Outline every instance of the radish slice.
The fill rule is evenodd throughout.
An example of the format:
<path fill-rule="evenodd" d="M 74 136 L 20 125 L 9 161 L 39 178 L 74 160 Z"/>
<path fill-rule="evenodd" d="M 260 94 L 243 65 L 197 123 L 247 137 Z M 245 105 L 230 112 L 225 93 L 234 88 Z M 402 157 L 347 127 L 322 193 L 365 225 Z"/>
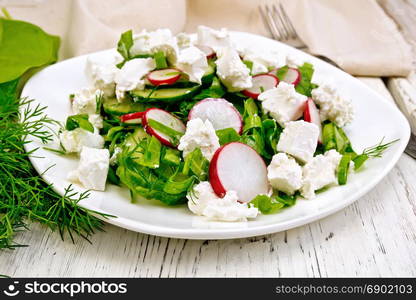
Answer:
<path fill-rule="evenodd" d="M 320 116 L 319 111 L 314 102 L 310 97 L 306 102 L 304 113 L 303 118 L 304 116 L 304 121 L 312 123 L 318 126 L 320 134 L 319 137 L 318 142 L 322 144 L 322 125 Z"/>
<path fill-rule="evenodd" d="M 245 96 L 250 97 L 254 99 L 257 99 L 259 95 L 260 94 L 265 91 L 277 86 L 279 82 L 279 80 L 275 75 L 269 74 L 260 74 L 252 77 L 253 87 L 250 88 L 242 91 L 242 92 Z"/>
<path fill-rule="evenodd" d="M 288 68 L 288 70 L 282 80 L 283 81 L 287 83 L 292 84 L 296 86 L 301 80 L 301 74 L 298 69 L 292 68 Z"/>
<path fill-rule="evenodd" d="M 150 83 L 156 86 L 163 85 L 170 85 L 175 83 L 181 76 L 181 71 L 177 69 L 169 68 L 170 69 L 166 69 L 156 70 L 151 72 L 147 75 L 147 79 L 151 82 Z"/>
<path fill-rule="evenodd" d="M 221 147 L 216 151 L 210 164 L 209 173 L 209 177 L 211 185 L 214 191 L 219 197 L 223 197 L 227 191 L 236 191 L 240 202 L 248 203 L 259 194 L 268 194 L 269 188 L 266 166 L 262 158 L 258 155 L 256 151 L 247 145 L 239 142 L 232 142 Z"/>
<path fill-rule="evenodd" d="M 143 113 L 142 120 L 143 126 L 148 134 L 155 136 L 163 144 L 170 147 L 175 147 L 172 137 L 154 128 L 149 124 L 149 120 L 153 120 L 158 122 L 180 133 L 184 134 L 186 129 L 186 128 L 182 121 L 168 112 L 164 110 L 157 108 L 150 108 Z"/>
<path fill-rule="evenodd" d="M 143 117 L 144 112 L 134 112 L 136 113 L 131 113 L 123 115 L 120 117 L 120 121 L 123 123 L 130 124 L 141 124 L 142 120 L 142 115 Z"/>
<path fill-rule="evenodd" d="M 188 115 L 188 119 L 190 120 L 198 118 L 202 119 L 203 121 L 208 120 L 211 122 L 215 130 L 218 130 L 228 128 L 232 128 L 236 130 L 240 134 L 242 133 L 243 125 L 242 117 L 238 111 L 233 105 L 233 104 L 224 99 L 220 98 L 207 98 L 195 104 Z"/>
<path fill-rule="evenodd" d="M 210 47 L 209 46 L 201 45 L 196 45 L 196 47 L 200 49 L 203 53 L 204 52 L 208 60 L 209 59 L 214 58 L 216 55 L 215 51 Z"/>

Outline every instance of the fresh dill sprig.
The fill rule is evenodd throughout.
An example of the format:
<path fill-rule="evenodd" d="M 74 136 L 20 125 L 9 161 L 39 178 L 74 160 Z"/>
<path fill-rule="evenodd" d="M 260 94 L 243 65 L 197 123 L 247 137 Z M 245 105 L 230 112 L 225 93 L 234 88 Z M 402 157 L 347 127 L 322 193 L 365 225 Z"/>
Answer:
<path fill-rule="evenodd" d="M 379 143 L 375 145 L 364 149 L 362 154 L 365 155 L 366 155 L 370 158 L 373 158 L 380 157 L 383 155 L 384 151 L 388 149 L 391 145 L 399 140 L 399 139 L 394 140 L 383 144 L 384 140 L 384 138 L 383 137 Z"/>
<path fill-rule="evenodd" d="M 45 143 L 52 141 L 53 135 L 50 129 L 57 125 L 55 121 L 46 116 L 44 107 L 32 105 L 34 101 L 26 98 L 18 99 L 16 89 L 18 80 L 0 84 L 0 216 L 0 249 L 13 249 L 24 246 L 14 242 L 16 233 L 28 229 L 30 221 L 38 221 L 53 230 L 58 230 L 63 240 L 68 234 L 73 242 L 75 234 L 87 239 L 96 231 L 103 229 L 103 222 L 94 215 L 99 215 L 104 218 L 110 216 L 79 207 L 78 202 L 87 198 L 89 193 L 75 193 L 70 185 L 63 196 L 56 193 L 51 185 L 46 183 L 36 171 L 30 162 L 28 157 L 36 155 L 36 149 L 29 152 L 25 152 L 24 145 L 30 142 L 25 139 L 30 135 Z"/>

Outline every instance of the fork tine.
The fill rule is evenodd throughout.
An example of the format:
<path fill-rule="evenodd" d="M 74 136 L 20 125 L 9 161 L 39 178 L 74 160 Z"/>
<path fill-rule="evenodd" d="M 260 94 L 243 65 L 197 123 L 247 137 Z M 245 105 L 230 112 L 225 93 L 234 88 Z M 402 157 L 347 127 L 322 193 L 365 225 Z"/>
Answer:
<path fill-rule="evenodd" d="M 285 21 L 284 23 L 285 23 L 287 27 L 289 32 L 289 36 L 294 39 L 297 39 L 298 37 L 298 36 L 295 29 L 294 28 L 283 7 L 281 3 L 279 2 L 280 11 L 282 12 L 282 17 L 283 17 Z"/>
<path fill-rule="evenodd" d="M 280 26 L 279 27 L 280 30 L 279 31 L 283 37 L 284 40 L 288 40 L 290 38 L 290 34 L 288 28 L 286 27 L 286 23 L 284 19 L 283 20 L 283 15 L 279 8 L 274 4 L 273 3 L 272 7 L 274 14 L 276 20 L 277 18 L 277 22 Z"/>
<path fill-rule="evenodd" d="M 276 24 L 272 16 L 269 8 L 267 4 L 265 4 L 263 8 L 260 5 L 260 11 L 266 23 L 268 28 L 274 39 L 279 40 L 281 39 L 279 31 L 276 26 Z"/>

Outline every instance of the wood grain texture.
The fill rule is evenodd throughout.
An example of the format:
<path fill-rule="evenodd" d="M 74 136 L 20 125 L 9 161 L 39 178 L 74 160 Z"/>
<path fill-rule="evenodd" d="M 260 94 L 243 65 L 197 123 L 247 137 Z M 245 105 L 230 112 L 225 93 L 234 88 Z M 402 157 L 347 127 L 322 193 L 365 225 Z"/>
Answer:
<path fill-rule="evenodd" d="M 416 161 L 404 154 L 397 165 L 376 188 L 353 204 L 338 213 L 304 226 L 283 232 L 254 238 L 212 241 L 198 241 L 163 238 L 132 232 L 109 225 L 105 226 L 106 232 L 94 235 L 91 244 L 79 238 L 74 245 L 69 241 L 62 242 L 58 234 L 54 233 L 37 224 L 31 224 L 31 231 L 19 233 L 17 241 L 30 247 L 0 252 L 0 275 L 36 277 L 40 276 L 75 277 L 89 276 L 96 277 L 244 277 L 270 277 L 299 276 L 316 277 L 339 276 L 416 276 L 416 182 L 413 177 L 416 172 Z M 380 79 L 365 79 L 364 81 L 386 96 L 386 90 Z"/>

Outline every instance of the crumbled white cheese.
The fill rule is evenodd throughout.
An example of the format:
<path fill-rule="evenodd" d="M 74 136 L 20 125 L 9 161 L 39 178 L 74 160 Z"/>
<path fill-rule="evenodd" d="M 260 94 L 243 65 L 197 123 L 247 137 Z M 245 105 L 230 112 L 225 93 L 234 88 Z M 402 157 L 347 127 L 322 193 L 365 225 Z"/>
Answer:
<path fill-rule="evenodd" d="M 296 121 L 288 122 L 282 133 L 281 133 L 277 147 L 277 150 L 291 155 L 303 163 L 310 161 L 312 158 L 317 146 L 319 134 L 319 128 L 315 124 L 307 122 L 302 120 Z"/>
<path fill-rule="evenodd" d="M 189 81 L 194 82 L 201 84 L 201 79 L 208 68 L 208 64 L 207 59 L 205 53 L 196 47 L 192 46 L 181 50 L 177 62 L 176 67 L 189 76 Z"/>
<path fill-rule="evenodd" d="M 162 51 L 170 64 L 175 64 L 177 59 L 178 53 L 178 47 L 176 37 L 174 37 L 169 29 L 160 29 L 150 32 L 144 30 L 140 33 L 133 36 L 133 44 L 130 50 L 130 54 L 133 56 L 141 54 L 153 54 L 157 52 Z"/>
<path fill-rule="evenodd" d="M 270 164 L 267 168 L 268 172 L 268 178 L 270 183 L 272 187 L 287 194 L 292 195 L 296 191 L 300 189 L 302 185 L 302 168 L 295 160 L 284 153 L 279 153 L 274 155 Z"/>
<path fill-rule="evenodd" d="M 286 122 L 297 120 L 302 116 L 307 97 L 301 94 L 296 92 L 294 85 L 281 81 L 277 87 L 268 90 L 262 93 L 258 96 L 258 100 L 262 101 L 262 108 L 265 113 L 269 113 L 271 117 L 275 119 L 282 127 L 286 126 Z"/>
<path fill-rule="evenodd" d="M 86 66 L 85 70 L 87 77 L 94 87 L 102 91 L 105 97 L 113 97 L 115 93 L 115 78 L 119 70 L 116 66 L 116 57 L 109 61 L 103 61 L 98 59 L 91 56 L 87 58 Z"/>
<path fill-rule="evenodd" d="M 108 149 L 98 149 L 86 147 L 83 147 L 80 154 L 80 159 L 79 164 L 77 169 L 73 171 L 68 174 L 68 180 L 76 183 L 78 182 L 82 184 L 86 189 L 90 189 L 100 191 L 104 191 L 109 167 L 109 153 Z"/>
<path fill-rule="evenodd" d="M 156 66 L 153 58 L 138 58 L 127 61 L 120 70 L 115 79 L 116 83 L 116 96 L 119 101 L 123 99 L 126 91 L 130 91 L 136 89 L 143 89 L 145 85 L 145 81 L 143 78 L 148 72 L 156 68 Z"/>
<path fill-rule="evenodd" d="M 271 69 L 279 68 L 284 66 L 286 61 L 285 60 L 285 55 L 273 49 L 261 49 L 255 48 L 247 50 L 246 51 L 243 57 L 244 60 L 250 61 L 253 63 L 251 72 L 254 75 L 262 73 L 267 73 Z"/>
<path fill-rule="evenodd" d="M 345 126 L 353 120 L 354 114 L 353 107 L 351 101 L 340 96 L 336 90 L 334 86 L 327 84 L 322 84 L 317 88 L 312 90 L 312 98 L 314 99 L 315 103 L 319 105 L 320 114 L 322 121 L 329 120 L 333 122 L 337 125 L 341 127 Z"/>
<path fill-rule="evenodd" d="M 200 25 L 197 31 L 197 44 L 199 45 L 208 46 L 212 48 L 216 52 L 223 48 L 233 47 L 231 39 L 227 29 L 223 28 L 219 30 L 215 30 L 206 26 Z"/>
<path fill-rule="evenodd" d="M 118 155 L 122 152 L 122 148 L 118 147 L 117 146 L 114 150 L 114 151 L 110 158 L 110 165 L 114 165 L 117 164 Z"/>
<path fill-rule="evenodd" d="M 292 54 L 286 56 L 286 65 L 291 68 L 296 68 L 303 65 L 305 62 L 298 56 L 296 56 Z"/>
<path fill-rule="evenodd" d="M 94 88 L 83 88 L 78 92 L 74 94 L 72 105 L 72 110 L 74 114 L 95 114 L 97 110 L 97 99 L 98 99 L 103 96 L 103 92 L 101 90 Z"/>
<path fill-rule="evenodd" d="M 190 35 L 182 32 L 176 35 L 177 43 L 177 44 L 180 49 L 187 48 L 193 46 L 193 42 L 192 39 Z"/>
<path fill-rule="evenodd" d="M 183 156 L 185 157 L 196 148 L 200 148 L 203 156 L 209 160 L 211 160 L 215 152 L 220 146 L 218 137 L 212 124 L 209 120 L 202 121 L 199 117 L 188 121 L 185 134 L 181 137 L 178 149 L 183 151 Z"/>
<path fill-rule="evenodd" d="M 94 133 L 85 130 L 81 128 L 77 128 L 71 131 L 66 130 L 62 131 L 59 135 L 59 139 L 62 146 L 67 153 L 80 152 L 83 146 L 101 149 L 104 145 L 104 137 L 100 136 L 97 129 L 95 129 Z"/>
<path fill-rule="evenodd" d="M 236 191 L 228 191 L 223 198 L 219 198 L 214 192 L 209 182 L 205 181 L 206 182 L 201 182 L 194 187 L 192 192 L 187 195 L 189 209 L 195 214 L 207 217 L 209 220 L 222 221 L 247 221 L 247 218 L 256 218 L 259 212 L 258 209 L 246 203 L 239 203 Z"/>
<path fill-rule="evenodd" d="M 101 115 L 99 114 L 91 114 L 88 116 L 88 120 L 95 128 L 99 129 L 103 128 L 103 119 Z"/>
<path fill-rule="evenodd" d="M 321 154 L 316 156 L 307 163 L 303 168 L 303 185 L 301 189 L 301 195 L 307 199 L 315 198 L 315 191 L 327 186 L 331 185 L 335 185 L 338 183 L 337 176 L 337 169 L 342 156 L 335 150 L 330 150 L 323 155 Z"/>
<path fill-rule="evenodd" d="M 235 92 L 243 90 L 252 87 L 252 78 L 250 75 L 250 71 L 247 67 L 241 60 L 236 50 L 229 48 L 224 48 L 217 53 L 218 59 L 216 60 L 217 70 L 217 74 L 222 82 L 227 88 L 231 92 Z"/>

